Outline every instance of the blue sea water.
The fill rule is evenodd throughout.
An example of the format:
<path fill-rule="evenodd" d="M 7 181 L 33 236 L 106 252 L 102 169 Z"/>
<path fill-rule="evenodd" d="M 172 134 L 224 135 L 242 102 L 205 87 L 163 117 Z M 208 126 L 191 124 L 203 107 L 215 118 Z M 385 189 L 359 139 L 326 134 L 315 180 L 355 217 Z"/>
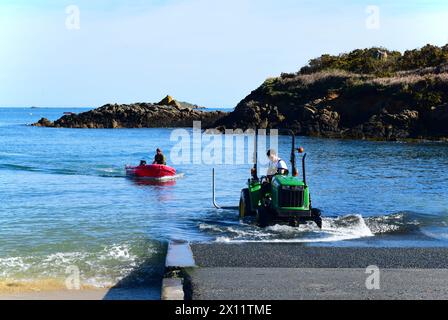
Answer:
<path fill-rule="evenodd" d="M 239 222 L 236 210 L 216 210 L 212 207 L 211 180 L 212 165 L 198 164 L 183 164 L 175 167 L 185 175 L 173 184 L 164 185 L 144 184 L 126 178 L 124 167 L 152 157 L 155 149 L 160 147 L 168 153 L 176 142 L 170 141 L 171 129 L 132 129 L 104 130 L 43 128 L 27 126 L 43 117 L 55 120 L 66 111 L 80 112 L 84 109 L 4 108 L 0 110 L 0 279 L 43 279 L 64 277 L 67 266 L 79 266 L 83 283 L 99 286 L 112 285 L 123 279 L 135 277 L 134 285 L 141 277 L 158 278 L 164 257 L 164 243 L 172 238 L 193 241 L 243 242 L 247 241 L 294 242 L 302 245 L 349 246 L 422 246 L 427 247 L 448 246 L 448 144 L 432 142 L 420 143 L 406 143 L 335 140 L 300 137 L 298 143 L 306 148 L 308 155 L 308 180 L 312 193 L 314 206 L 323 209 L 324 221 L 323 231 L 311 224 L 295 228 L 279 225 L 264 229 L 255 226 L 249 221 Z M 218 203 L 237 207 L 241 190 L 249 176 L 251 165 L 216 165 Z M 280 154 L 289 157 L 290 137 L 280 137 Z"/>

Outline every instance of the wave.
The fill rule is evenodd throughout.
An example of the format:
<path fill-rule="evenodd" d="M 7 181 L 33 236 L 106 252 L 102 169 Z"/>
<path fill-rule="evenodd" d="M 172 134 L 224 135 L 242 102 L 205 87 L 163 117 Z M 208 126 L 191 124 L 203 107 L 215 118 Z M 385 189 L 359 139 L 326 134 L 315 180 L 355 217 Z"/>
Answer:
<path fill-rule="evenodd" d="M 159 265 L 163 265 L 163 250 L 159 242 L 127 242 L 114 244 L 105 246 L 97 250 L 86 250 L 71 252 L 56 252 L 45 255 L 41 255 L 4 257 L 0 258 L 0 281 L 3 279 L 21 281 L 46 279 L 63 280 L 67 277 L 67 272 L 74 267 L 79 268 L 81 285 L 90 287 L 105 288 L 113 286 L 129 277 L 133 277 L 132 282 L 128 281 L 128 285 L 137 284 L 148 278 L 157 277 L 157 270 Z M 145 263 L 145 274 L 134 273 Z"/>
<path fill-rule="evenodd" d="M 298 228 L 285 225 L 276 225 L 263 229 L 250 225 L 243 225 L 242 228 L 225 226 L 224 227 L 204 225 L 199 227 L 203 230 L 213 230 L 215 233 L 222 232 L 226 234 L 216 236 L 216 242 L 291 242 L 300 243 L 323 242 L 331 242 L 369 237 L 375 236 L 367 226 L 361 215 L 353 215 L 339 218 L 323 218 L 323 224 L 321 230 L 312 222 L 302 225 Z"/>
<path fill-rule="evenodd" d="M 26 155 L 24 154 L 18 153 L 4 152 L 0 151 L 0 156 L 5 157 L 21 157 Z M 1 127 L 1 123 L 0 125 Z"/>
<path fill-rule="evenodd" d="M 424 228 L 443 227 L 448 226 L 448 221 L 445 215 L 440 215 L 426 214 L 408 211 L 404 211 L 388 215 L 375 216 L 366 218 L 366 223 L 375 235 L 388 234 L 412 234 L 421 233 Z"/>
<path fill-rule="evenodd" d="M 411 235 L 420 234 L 429 237 L 439 239 L 448 239 L 447 221 L 444 217 L 433 215 L 421 214 L 413 212 L 400 212 L 395 214 L 367 217 L 357 214 L 335 217 L 324 217 L 322 229 L 319 229 L 314 223 L 310 222 L 297 228 L 284 225 L 276 225 L 263 229 L 251 224 L 244 223 L 231 225 L 220 223 L 217 224 L 210 221 L 199 223 L 199 229 L 204 232 L 215 238 L 216 242 L 234 243 L 243 242 L 287 242 L 302 243 L 325 242 L 336 242 L 341 241 L 375 237 L 381 235 Z"/>

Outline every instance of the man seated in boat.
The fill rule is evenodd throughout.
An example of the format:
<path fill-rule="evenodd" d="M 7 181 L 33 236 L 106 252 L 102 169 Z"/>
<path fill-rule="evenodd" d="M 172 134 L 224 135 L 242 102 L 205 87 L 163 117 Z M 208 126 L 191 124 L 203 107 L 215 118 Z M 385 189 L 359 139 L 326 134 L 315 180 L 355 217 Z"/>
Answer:
<path fill-rule="evenodd" d="M 155 155 L 153 164 L 164 165 L 166 165 L 166 159 L 164 155 L 161 150 L 161 149 L 158 148 L 156 151 L 156 155 Z"/>

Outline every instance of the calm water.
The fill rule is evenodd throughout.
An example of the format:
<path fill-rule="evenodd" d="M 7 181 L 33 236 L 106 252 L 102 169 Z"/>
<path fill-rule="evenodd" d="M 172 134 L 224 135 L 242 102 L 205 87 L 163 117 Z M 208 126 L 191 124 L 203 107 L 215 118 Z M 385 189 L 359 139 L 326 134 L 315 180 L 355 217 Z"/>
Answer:
<path fill-rule="evenodd" d="M 298 229 L 276 225 L 263 231 L 249 222 L 241 223 L 237 220 L 237 212 L 232 210 L 213 210 L 211 204 L 211 165 L 181 165 L 176 168 L 186 175 L 173 185 L 142 185 L 124 177 L 124 165 L 150 158 L 156 146 L 168 151 L 176 142 L 170 142 L 171 129 L 155 129 L 91 130 L 36 128 L 24 125 L 37 121 L 43 116 L 53 120 L 59 118 L 64 111 L 81 111 L 63 109 L 0 109 L 0 278 L 34 279 L 64 277 L 67 266 L 75 265 L 80 268 L 83 281 L 95 285 L 109 285 L 127 277 L 139 279 L 139 271 L 156 276 L 163 261 L 164 242 L 170 239 L 231 242 L 252 241 L 285 241 L 307 245 L 356 246 L 448 246 L 448 145 L 440 143 L 388 143 L 300 138 L 299 142 L 308 151 L 308 177 L 315 206 L 322 209 L 325 216 L 323 231 L 309 224 Z M 217 166 L 218 201 L 223 205 L 237 206 L 240 192 L 249 175 L 250 165 Z M 290 138 L 280 137 L 280 151 L 286 158 L 289 154 Z"/>

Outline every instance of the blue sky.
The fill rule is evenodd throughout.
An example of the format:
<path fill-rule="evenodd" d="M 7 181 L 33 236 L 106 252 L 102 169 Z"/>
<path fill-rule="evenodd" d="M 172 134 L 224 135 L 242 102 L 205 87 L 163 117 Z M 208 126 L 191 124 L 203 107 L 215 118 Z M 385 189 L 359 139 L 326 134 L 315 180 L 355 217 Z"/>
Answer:
<path fill-rule="evenodd" d="M 164 0 L 142 1 L 96 0 L 48 1 L 2 0 L 0 6 L 0 106 L 97 107 L 109 102 L 128 103 L 140 101 L 155 102 L 170 94 L 177 99 L 212 107 L 233 107 L 267 78 L 285 72 L 295 72 L 310 59 L 325 53 L 335 54 L 358 48 L 381 46 L 401 51 L 423 46 L 427 43 L 442 45 L 448 43 L 448 1 L 373 0 L 367 1 L 230 0 Z M 76 5 L 80 11 L 80 30 L 70 30 L 65 27 L 67 5 Z M 369 15 L 365 10 L 370 4 L 380 8 L 380 29 L 368 29 L 365 22 Z"/>

